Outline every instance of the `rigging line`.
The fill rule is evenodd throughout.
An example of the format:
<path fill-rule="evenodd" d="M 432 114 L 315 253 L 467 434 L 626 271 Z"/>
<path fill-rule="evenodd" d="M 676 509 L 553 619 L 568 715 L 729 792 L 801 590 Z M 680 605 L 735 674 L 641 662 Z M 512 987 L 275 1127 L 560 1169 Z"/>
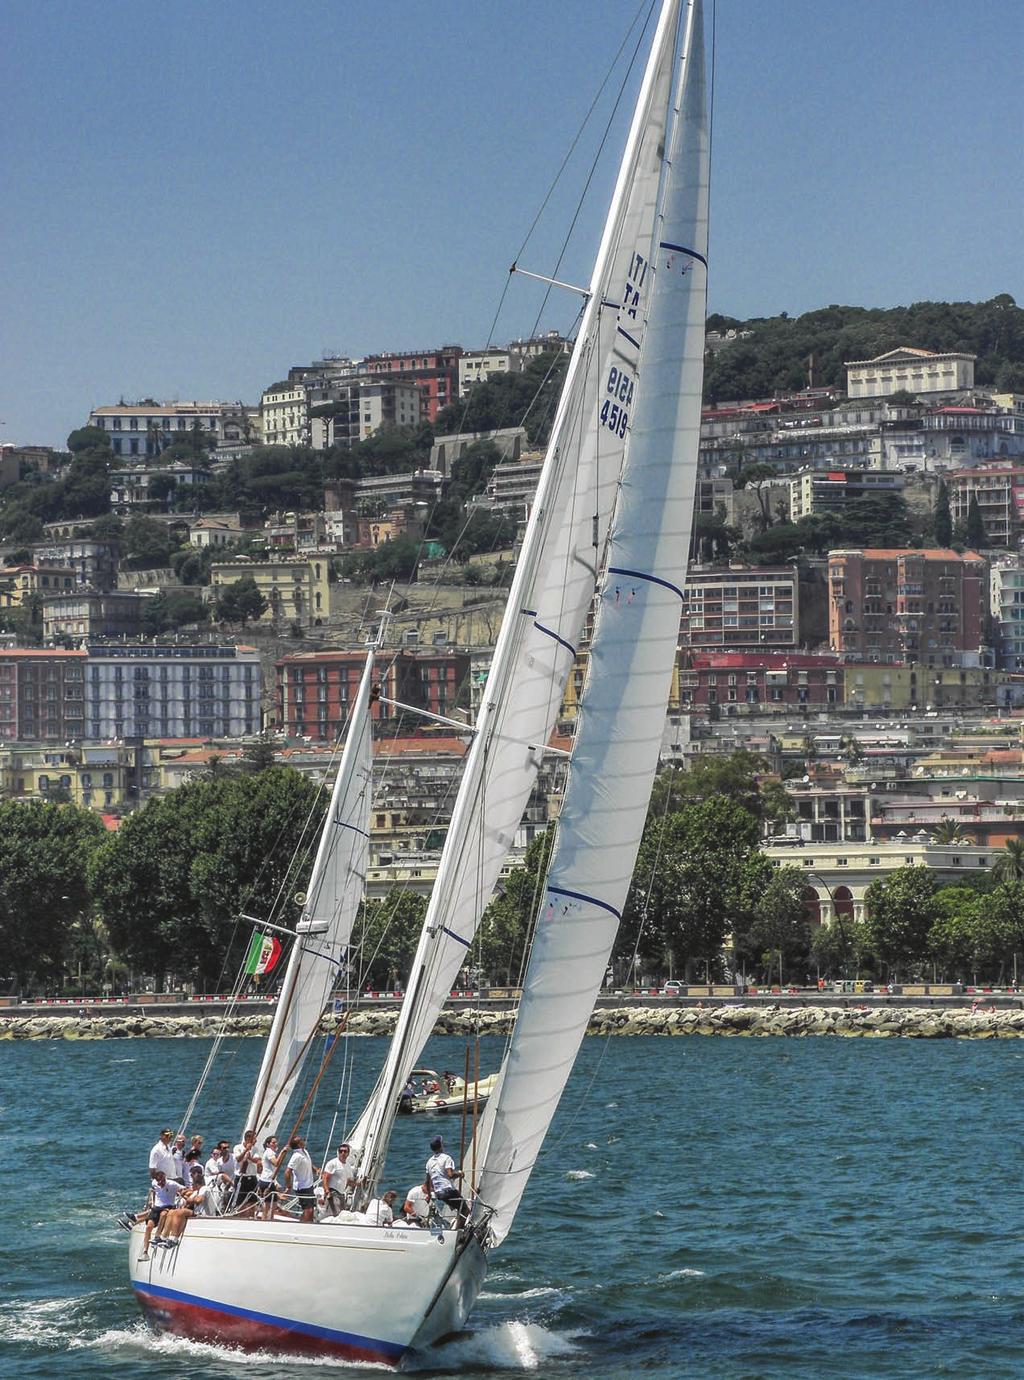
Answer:
<path fill-rule="evenodd" d="M 669 812 L 669 805 L 671 798 L 671 785 L 666 790 L 654 858 L 648 882 L 647 891 L 640 914 L 640 919 L 633 954 L 627 969 L 627 979 L 631 974 L 635 984 L 638 964 L 639 949 L 647 924 L 654 883 L 664 841 L 665 821 Z M 677 731 L 674 742 L 676 746 L 679 742 L 679 736 Z M 674 771 L 676 767 L 670 766 L 667 770 Z"/>
<path fill-rule="evenodd" d="M 648 11 L 641 30 L 641 39 L 649 23 L 656 0 L 642 0 L 626 32 L 558 169 L 513 260 L 513 265 L 518 262 L 529 243 L 562 177 L 627 46 L 631 34 L 646 7 Z M 506 277 L 487 336 L 486 349 L 492 345 L 497 327 L 511 283 L 512 275 L 511 269 Z M 469 408 L 468 394 L 455 435 L 461 436 Z M 607 129 L 602 137 L 599 149 L 603 148 L 607 135 Z M 613 112 L 621 96 L 621 90 Z M 546 303 L 550 288 L 544 299 Z"/>
<path fill-rule="evenodd" d="M 625 90 L 643 44 L 644 38 L 654 7 L 653 0 L 622 79 L 574 213 L 551 275 L 555 278 L 559 273 L 566 253 L 608 139 L 609 132 L 620 107 Z M 552 290 L 550 285 L 546 291 L 536 317 L 532 333 L 536 334 Z"/>

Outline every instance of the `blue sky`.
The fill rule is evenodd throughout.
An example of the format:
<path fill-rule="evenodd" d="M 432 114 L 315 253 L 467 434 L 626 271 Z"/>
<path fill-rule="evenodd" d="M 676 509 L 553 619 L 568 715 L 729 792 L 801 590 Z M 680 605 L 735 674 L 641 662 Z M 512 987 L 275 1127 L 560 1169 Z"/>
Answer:
<path fill-rule="evenodd" d="M 325 350 L 354 354 L 443 343 L 484 344 L 509 265 L 638 7 L 638 0 L 522 0 L 518 3 L 310 0 L 272 4 L 259 0 L 6 0 L 0 10 L 0 63 L 5 111 L 0 133 L 4 218 L 0 264 L 0 440 L 58 445 L 93 405 L 142 396 L 257 400 L 262 387 Z M 718 0 L 710 308 L 739 316 L 801 311 L 833 302 L 883 306 L 925 298 L 982 299 L 1007 290 L 1024 301 L 1021 279 L 1024 6 L 1017 0 Z M 571 280 L 587 279 L 622 135 L 620 119 L 562 269 Z M 549 272 L 596 144 L 594 127 L 522 264 Z M 539 292 L 517 280 L 495 334 L 502 341 L 531 330 Z M 568 328 L 576 302 L 554 297 L 541 327 Z"/>

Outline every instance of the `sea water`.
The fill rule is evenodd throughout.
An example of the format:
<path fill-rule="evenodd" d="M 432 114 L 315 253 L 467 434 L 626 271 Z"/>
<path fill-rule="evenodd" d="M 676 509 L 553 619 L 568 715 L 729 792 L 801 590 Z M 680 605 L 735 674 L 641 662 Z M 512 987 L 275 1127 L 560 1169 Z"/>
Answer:
<path fill-rule="evenodd" d="M 1024 1042 L 613 1037 L 587 1040 L 512 1234 L 492 1259 L 483 1293 L 464 1333 L 415 1361 L 421 1374 L 472 1377 L 523 1371 L 551 1377 L 1024 1377 L 1024 1273 L 1020 1186 Z M 144 1200 L 148 1151 L 162 1125 L 176 1125 L 211 1050 L 208 1040 L 7 1043 L 0 1047 L 0 1214 L 0 1377 L 247 1379 L 380 1374 L 371 1367 L 275 1356 L 255 1357 L 153 1334 L 143 1323 L 126 1280 L 127 1237 L 113 1222 L 119 1209 Z M 377 1074 L 383 1041 L 351 1037 L 339 1046 L 312 1111 L 311 1147 L 318 1159 L 335 1124 L 337 1140 Z M 238 1133 L 262 1043 L 238 1040 L 221 1052 L 189 1128 L 213 1141 Z M 387 1177 L 402 1193 L 421 1176 L 429 1137 L 440 1126 L 457 1149 L 459 1120 L 413 1117 L 397 1126 Z M 463 1072 L 465 1045 L 452 1038 L 430 1044 L 425 1063 Z M 482 1040 L 481 1072 L 495 1068 L 503 1042 Z"/>

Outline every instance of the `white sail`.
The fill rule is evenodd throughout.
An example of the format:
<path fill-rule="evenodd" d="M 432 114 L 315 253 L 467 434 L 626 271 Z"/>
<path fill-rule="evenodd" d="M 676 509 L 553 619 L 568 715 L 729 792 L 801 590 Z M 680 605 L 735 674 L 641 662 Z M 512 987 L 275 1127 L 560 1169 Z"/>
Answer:
<path fill-rule="evenodd" d="M 506 1235 L 575 1058 L 606 969 L 634 867 L 657 763 L 676 652 L 693 508 L 700 418 L 707 264 L 708 139 L 704 106 L 704 56 L 700 0 L 689 0 L 676 113 L 663 186 L 653 284 L 635 410 L 567 786 L 523 992 L 498 1095 L 491 1102 L 481 1128 L 483 1172 L 479 1190 L 481 1204 L 494 1210 L 489 1225 L 495 1242 Z"/>
<path fill-rule="evenodd" d="M 260 1140 L 276 1130 L 297 1081 L 317 1027 L 344 960 L 357 910 L 361 901 L 367 868 L 372 790 L 372 723 L 370 710 L 374 655 L 369 651 L 350 719 L 347 736 L 309 881 L 308 889 L 246 1124 L 258 1130 Z"/>
<path fill-rule="evenodd" d="M 661 14 L 593 274 L 587 305 L 569 366 L 530 520 L 496 646 L 486 690 L 412 970 L 408 991 L 381 1080 L 349 1139 L 363 1150 L 362 1166 L 372 1183 L 381 1167 L 399 1095 L 462 965 L 524 811 L 554 723 L 597 581 L 597 565 L 606 540 L 631 412 L 650 272 L 649 257 L 674 67 L 674 33 L 678 5 L 672 1 Z"/>

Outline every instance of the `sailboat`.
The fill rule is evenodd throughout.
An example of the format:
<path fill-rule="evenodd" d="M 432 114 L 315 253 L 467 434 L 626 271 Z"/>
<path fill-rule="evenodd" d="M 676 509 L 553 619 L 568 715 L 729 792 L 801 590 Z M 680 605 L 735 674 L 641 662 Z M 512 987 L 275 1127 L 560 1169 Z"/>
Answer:
<path fill-rule="evenodd" d="M 596 608 L 588 671 L 560 814 L 513 1032 L 467 1158 L 470 1211 L 431 1230 L 331 1222 L 194 1218 L 177 1248 L 137 1262 L 137 1238 L 130 1249 L 132 1285 L 156 1325 L 194 1337 L 247 1347 L 324 1353 L 393 1365 L 464 1326 L 483 1283 L 489 1259 L 512 1225 L 600 989 L 633 871 L 658 758 L 676 651 L 696 479 L 706 302 L 708 149 L 701 0 L 663 0 L 520 556 L 399 1018 L 376 1085 L 348 1137 L 368 1198 L 380 1181 L 401 1096 L 469 949 L 543 759 L 591 607 Z M 276 1126 L 319 1015 L 324 966 L 337 960 L 354 916 L 348 884 L 361 865 L 354 783 L 366 746 L 356 707 L 330 810 L 351 849 L 320 887 L 323 904 L 306 901 L 284 984 L 303 996 L 301 1018 L 277 1015 L 257 1082 L 249 1125 Z"/>

